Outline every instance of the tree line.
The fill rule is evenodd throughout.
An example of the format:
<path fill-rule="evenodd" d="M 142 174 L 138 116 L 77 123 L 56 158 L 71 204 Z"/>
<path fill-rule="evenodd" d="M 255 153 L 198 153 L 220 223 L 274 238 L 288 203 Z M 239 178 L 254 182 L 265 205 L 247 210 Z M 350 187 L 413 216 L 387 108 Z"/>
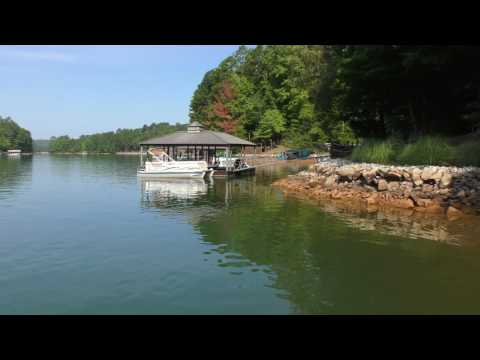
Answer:
<path fill-rule="evenodd" d="M 25 129 L 20 127 L 14 120 L 9 117 L 3 118 L 0 115 L 0 151 L 5 151 L 13 149 L 19 149 L 25 152 L 32 152 L 32 139 L 31 135 L 29 131 Z"/>
<path fill-rule="evenodd" d="M 480 123 L 480 47 L 466 46 L 411 46 L 397 45 L 371 46 L 271 45 L 261 45 L 254 48 L 242 46 L 231 56 L 222 61 L 219 66 L 207 72 L 193 95 L 190 106 L 190 120 L 202 123 L 208 127 L 243 137 L 257 142 L 283 144 L 294 146 L 309 146 L 328 141 L 343 143 L 355 142 L 360 138 L 379 138 L 396 137 L 406 140 L 429 134 L 450 135 L 465 134 L 477 130 Z"/>
<path fill-rule="evenodd" d="M 97 153 L 107 153 L 139 151 L 139 142 L 151 138 L 162 136 L 177 131 L 186 130 L 187 125 L 178 123 L 174 125 L 164 122 L 159 123 L 153 123 L 149 125 L 145 125 L 141 128 L 133 129 L 119 129 L 114 132 L 110 132 L 98 133 L 90 135 L 83 135 L 76 139 L 71 138 L 67 135 L 50 138 L 49 145 L 50 152 L 55 152 L 76 153 L 80 152 Z"/>

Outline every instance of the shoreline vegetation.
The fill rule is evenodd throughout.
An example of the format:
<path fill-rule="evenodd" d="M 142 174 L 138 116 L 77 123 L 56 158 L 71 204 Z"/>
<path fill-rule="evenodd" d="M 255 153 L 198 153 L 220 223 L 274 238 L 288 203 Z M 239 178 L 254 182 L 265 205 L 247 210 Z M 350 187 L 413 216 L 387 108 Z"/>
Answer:
<path fill-rule="evenodd" d="M 0 115 L 0 152 L 6 152 L 9 150 L 22 150 L 22 152 L 28 153 L 32 152 L 32 140 L 31 135 L 29 131 L 21 127 L 14 121 L 10 117 L 2 118 Z"/>
<path fill-rule="evenodd" d="M 178 131 L 186 130 L 188 124 L 183 124 L 177 123 L 173 125 L 166 122 L 155 123 L 134 129 L 119 129 L 114 131 L 89 135 L 83 135 L 78 138 L 71 138 L 67 135 L 57 137 L 53 137 L 48 141 L 48 145 L 42 144 L 44 148 L 46 146 L 51 153 L 76 153 L 80 154 L 85 153 L 110 154 L 139 152 L 139 143 L 144 140 L 169 134 Z"/>
<path fill-rule="evenodd" d="M 325 143 L 378 143 L 372 151 L 360 146 L 353 156 L 360 161 L 372 161 L 380 156 L 385 158 L 375 162 L 406 164 L 472 165 L 478 161 L 472 154 L 479 146 L 475 142 L 467 144 L 450 144 L 450 140 L 443 141 L 444 137 L 456 138 L 475 133 L 480 127 L 480 48 L 472 46 L 336 45 L 259 45 L 252 48 L 240 46 L 237 51 L 206 73 L 193 94 L 190 104 L 189 120 L 201 122 L 206 128 L 225 132 L 271 148 L 281 145 L 290 148 L 312 148 Z M 122 129 L 112 132 L 82 136 L 76 140 L 63 136 L 51 139 L 51 152 L 106 152 L 111 153 L 137 151 L 139 141 L 184 129 L 186 124 L 159 123 L 144 126 L 139 129 Z M 433 157 L 419 157 L 431 145 Z"/>
<path fill-rule="evenodd" d="M 396 165 L 428 165 L 451 166 L 480 166 L 480 133 L 474 133 L 466 136 L 458 137 L 428 136 L 423 136 L 409 142 L 394 138 L 383 140 L 368 139 L 354 148 L 353 152 L 349 158 L 355 162 L 363 162 Z"/>

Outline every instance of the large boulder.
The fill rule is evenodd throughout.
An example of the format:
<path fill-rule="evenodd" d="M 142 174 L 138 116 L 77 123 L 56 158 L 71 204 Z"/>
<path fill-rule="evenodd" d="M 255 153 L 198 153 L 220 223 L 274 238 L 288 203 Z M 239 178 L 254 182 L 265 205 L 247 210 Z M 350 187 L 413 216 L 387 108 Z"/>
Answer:
<path fill-rule="evenodd" d="M 400 183 L 397 181 L 390 181 L 392 182 L 388 182 L 387 187 L 388 191 L 392 192 L 396 192 L 399 191 L 400 187 Z"/>
<path fill-rule="evenodd" d="M 400 208 L 409 209 L 414 208 L 414 202 L 410 199 L 391 199 L 390 202 L 391 205 L 395 207 Z"/>
<path fill-rule="evenodd" d="M 337 177 L 336 175 L 331 175 L 327 177 L 324 183 L 324 186 L 327 188 L 332 188 L 336 185 Z"/>
<path fill-rule="evenodd" d="M 388 184 L 386 180 L 382 179 L 381 178 L 378 182 L 378 183 L 377 187 L 378 191 L 384 191 L 388 190 Z"/>
<path fill-rule="evenodd" d="M 391 168 L 386 172 L 385 177 L 388 181 L 392 181 L 397 182 L 401 181 L 403 177 L 402 171 L 395 168 Z"/>
<path fill-rule="evenodd" d="M 411 172 L 411 176 L 413 183 L 417 186 L 421 186 L 423 183 L 423 181 L 421 177 L 422 173 L 422 171 L 421 170 L 417 168 L 413 168 Z"/>
<path fill-rule="evenodd" d="M 361 176 L 365 181 L 367 184 L 371 184 L 374 183 L 375 178 L 376 174 L 376 170 L 371 168 L 370 169 L 366 169 L 362 170 L 361 175 Z"/>
<path fill-rule="evenodd" d="M 442 177 L 443 173 L 442 170 L 437 167 L 431 166 L 424 168 L 421 174 L 421 179 L 424 181 L 432 180 L 436 182 L 439 182 Z"/>
<path fill-rule="evenodd" d="M 352 179 L 356 171 L 356 169 L 352 166 L 342 166 L 336 170 L 336 174 L 342 177 L 346 177 L 347 178 Z"/>
<path fill-rule="evenodd" d="M 452 181 L 452 176 L 450 173 L 446 172 L 442 175 L 442 176 L 439 183 L 439 187 L 442 189 L 447 188 L 451 185 Z"/>
<path fill-rule="evenodd" d="M 449 206 L 446 213 L 448 220 L 455 220 L 461 217 L 462 217 L 463 213 L 458 209 L 452 206 Z"/>

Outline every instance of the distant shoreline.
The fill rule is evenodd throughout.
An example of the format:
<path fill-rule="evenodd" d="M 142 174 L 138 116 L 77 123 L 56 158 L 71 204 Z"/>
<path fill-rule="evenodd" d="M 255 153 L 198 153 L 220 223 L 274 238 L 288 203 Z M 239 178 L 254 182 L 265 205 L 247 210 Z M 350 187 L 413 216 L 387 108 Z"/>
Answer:
<path fill-rule="evenodd" d="M 53 152 L 44 151 L 40 152 L 35 152 L 32 154 L 43 154 L 64 155 L 140 155 L 140 152 L 122 152 L 108 153 L 104 153 L 90 152 L 92 153 L 86 152 Z M 146 155 L 145 151 L 143 155 Z M 30 155 L 33 153 L 29 153 Z"/>

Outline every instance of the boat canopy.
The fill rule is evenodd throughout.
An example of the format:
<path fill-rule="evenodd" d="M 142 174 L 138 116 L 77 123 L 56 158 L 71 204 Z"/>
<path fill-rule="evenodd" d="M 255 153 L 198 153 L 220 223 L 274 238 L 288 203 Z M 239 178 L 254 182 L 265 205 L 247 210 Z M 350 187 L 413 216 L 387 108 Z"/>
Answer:
<path fill-rule="evenodd" d="M 197 122 L 193 122 L 188 126 L 187 131 L 180 131 L 160 137 L 154 138 L 140 142 L 140 145 L 171 146 L 188 146 L 192 145 L 197 146 L 215 146 L 219 147 L 224 146 L 253 146 L 251 147 L 257 146 L 253 143 L 229 134 L 215 131 L 207 130 L 200 124 Z"/>

